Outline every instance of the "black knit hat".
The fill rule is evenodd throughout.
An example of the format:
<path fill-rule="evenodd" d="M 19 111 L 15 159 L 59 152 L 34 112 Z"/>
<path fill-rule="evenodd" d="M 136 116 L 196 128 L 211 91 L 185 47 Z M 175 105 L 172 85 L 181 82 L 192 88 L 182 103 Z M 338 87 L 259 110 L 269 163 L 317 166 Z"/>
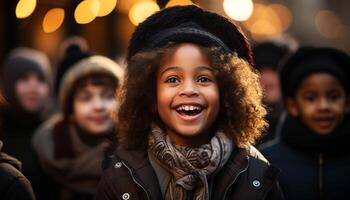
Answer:
<path fill-rule="evenodd" d="M 259 70 L 263 67 L 267 67 L 273 70 L 277 71 L 278 65 L 279 67 L 279 62 L 288 54 L 290 53 L 290 50 L 287 45 L 274 43 L 272 42 L 262 42 L 264 43 L 259 43 L 254 46 L 253 49 L 253 57 L 255 65 L 255 67 Z"/>
<path fill-rule="evenodd" d="M 251 64 L 253 64 L 250 46 L 246 38 L 238 26 L 237 26 L 230 20 L 218 14 L 205 10 L 193 5 L 188 6 L 176 6 L 164 9 L 149 17 L 145 21 L 138 25 L 131 38 L 128 51 L 127 60 L 137 53 L 143 51 L 162 47 L 170 42 L 191 42 L 199 44 L 206 47 L 216 46 L 229 53 L 236 52 L 239 57 L 245 59 Z"/>
<path fill-rule="evenodd" d="M 280 74 L 280 79 L 282 91 L 283 98 L 285 99 L 288 97 L 293 97 L 299 85 L 305 78 L 311 74 L 319 72 L 324 72 L 329 73 L 335 76 L 341 83 L 344 87 L 348 95 L 350 92 L 350 57 L 345 53 L 339 50 L 331 48 L 309 47 L 301 47 L 294 53 L 287 58 L 285 62 L 281 65 Z"/>
<path fill-rule="evenodd" d="M 55 78 L 54 83 L 54 92 L 56 96 L 58 96 L 60 84 L 65 74 L 74 64 L 83 59 L 92 56 L 92 53 L 85 51 L 82 50 L 79 45 L 72 43 L 74 44 L 72 44 L 66 48 L 64 55 L 62 59 L 58 64 Z"/>

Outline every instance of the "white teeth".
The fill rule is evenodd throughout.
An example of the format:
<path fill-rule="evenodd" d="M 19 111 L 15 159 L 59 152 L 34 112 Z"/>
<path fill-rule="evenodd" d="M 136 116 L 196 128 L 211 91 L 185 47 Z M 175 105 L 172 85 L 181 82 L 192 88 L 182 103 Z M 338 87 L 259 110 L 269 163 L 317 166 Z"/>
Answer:
<path fill-rule="evenodd" d="M 190 111 L 201 110 L 201 107 L 197 106 L 194 106 L 184 105 L 179 107 L 175 110 L 180 111 Z"/>

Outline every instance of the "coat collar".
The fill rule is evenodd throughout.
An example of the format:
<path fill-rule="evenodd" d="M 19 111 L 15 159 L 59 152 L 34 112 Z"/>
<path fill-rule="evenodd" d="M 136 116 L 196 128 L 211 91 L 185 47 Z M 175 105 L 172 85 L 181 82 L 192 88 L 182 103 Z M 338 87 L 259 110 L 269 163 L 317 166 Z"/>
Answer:
<path fill-rule="evenodd" d="M 233 150 L 233 151 L 228 161 L 227 162 L 217 175 L 215 175 L 214 182 L 214 186 L 213 191 L 215 191 L 215 195 L 212 196 L 214 200 L 219 199 L 223 199 L 227 188 L 232 184 L 234 183 L 238 176 L 246 170 L 247 170 L 249 162 L 249 157 L 246 149 L 238 148 L 238 147 Z"/>
<path fill-rule="evenodd" d="M 117 148 L 116 152 L 116 156 L 123 160 L 124 164 L 128 165 L 133 172 L 134 177 L 146 190 L 151 199 L 162 199 L 162 196 L 160 188 L 157 177 L 151 164 L 148 158 L 147 151 L 132 150 L 128 150 L 121 148 Z"/>

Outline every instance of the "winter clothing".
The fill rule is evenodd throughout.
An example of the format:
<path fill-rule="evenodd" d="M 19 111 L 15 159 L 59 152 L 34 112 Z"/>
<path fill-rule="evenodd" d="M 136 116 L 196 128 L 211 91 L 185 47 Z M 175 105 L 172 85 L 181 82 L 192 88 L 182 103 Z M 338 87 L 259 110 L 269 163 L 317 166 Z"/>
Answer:
<path fill-rule="evenodd" d="M 0 193 L 1 199 L 6 200 L 13 200 L 17 199 L 26 200 L 35 200 L 35 196 L 32 187 L 30 183 L 26 178 L 20 171 L 21 167 L 21 163 L 16 159 L 2 152 L 0 152 Z M 0 149 L 1 151 L 2 146 L 2 142 L 0 140 Z"/>
<path fill-rule="evenodd" d="M 102 75 L 115 79 L 118 86 L 121 84 L 123 77 L 123 71 L 116 63 L 106 57 L 98 56 L 93 56 L 88 53 L 82 52 L 78 49 L 68 47 L 68 51 L 72 54 L 66 54 L 67 57 L 61 62 L 65 64 L 60 66 L 64 69 L 58 69 L 60 77 L 56 77 L 56 83 L 59 90 L 58 95 L 61 113 L 48 120 L 35 134 L 33 140 L 33 144 L 39 159 L 40 163 L 46 174 L 54 180 L 52 187 L 52 195 L 50 199 L 68 200 L 71 199 L 93 199 L 96 191 L 96 187 L 102 174 L 101 164 L 104 157 L 106 148 L 109 144 L 107 137 L 112 131 L 98 135 L 93 135 L 77 125 L 75 121 L 71 119 L 71 110 L 75 86 L 79 80 L 83 79 L 92 75 Z"/>
<path fill-rule="evenodd" d="M 106 57 L 100 56 L 92 56 L 83 59 L 79 61 L 75 64 L 68 70 L 66 72 L 60 83 L 59 97 L 59 101 L 61 109 L 64 110 L 66 109 L 69 103 L 67 101 L 72 92 L 72 86 L 80 79 L 89 75 L 94 74 L 103 74 L 107 76 L 115 77 L 119 86 L 123 79 L 123 70 L 118 64 Z"/>
<path fill-rule="evenodd" d="M 101 163 L 104 156 L 104 151 L 107 145 L 106 138 L 104 137 L 96 137 L 97 144 L 89 145 L 80 137 L 77 129 L 72 122 L 64 121 L 61 116 L 56 115 L 44 124 L 35 135 L 33 139 L 33 144 L 43 168 L 46 173 L 61 185 L 61 190 L 56 194 L 58 199 L 92 199 L 96 190 L 96 186 L 102 174 Z"/>
<path fill-rule="evenodd" d="M 350 152 L 348 147 L 350 139 L 349 131 L 350 129 L 350 118 L 348 115 L 341 127 L 332 133 L 323 137 L 314 133 L 306 127 L 298 119 L 288 116 L 282 127 L 281 138 L 266 144 L 261 150 L 264 156 L 273 164 L 281 169 L 281 173 L 279 177 L 279 181 L 282 189 L 287 200 L 320 199 L 335 199 L 344 200 L 349 198 L 347 193 L 350 189 L 350 186 L 347 184 L 350 177 L 350 173 L 349 169 L 350 163 Z"/>
<path fill-rule="evenodd" d="M 130 41 L 127 58 L 129 60 L 134 55 L 139 52 L 162 47 L 170 42 L 174 42 L 178 43 L 183 42 L 192 42 L 207 47 L 215 46 L 220 48 L 224 51 L 229 53 L 236 52 L 239 57 L 245 59 L 251 64 L 253 63 L 251 55 L 250 45 L 238 26 L 235 25 L 233 21 L 229 19 L 212 12 L 207 11 L 193 5 L 191 6 L 175 6 L 161 11 L 149 17 L 143 22 L 139 24 L 134 32 Z"/>
<path fill-rule="evenodd" d="M 350 59 L 346 54 L 339 50 L 328 48 L 302 47 L 294 53 L 282 63 L 282 67 L 280 73 L 280 79 L 282 91 L 282 95 L 285 100 L 288 97 L 293 97 L 300 83 L 308 76 L 313 73 L 320 72 L 326 72 L 331 74 L 335 76 L 340 81 L 347 91 L 350 91 L 350 84 L 349 80 L 350 74 Z"/>
<path fill-rule="evenodd" d="M 61 59 L 58 64 L 55 78 L 54 83 L 54 92 L 57 97 L 58 97 L 60 89 L 61 82 L 65 74 L 71 67 L 72 66 L 79 61 L 85 58 L 92 56 L 93 55 L 85 50 L 84 50 L 78 45 L 80 44 L 74 44 L 74 43 L 66 47 L 63 57 Z"/>
<path fill-rule="evenodd" d="M 274 71 L 277 76 L 278 72 L 278 68 L 280 63 L 291 51 L 287 45 L 270 42 L 262 42 L 264 43 L 259 43 L 254 46 L 253 51 L 253 56 L 256 69 L 263 73 L 264 73 L 263 69 L 269 69 Z M 283 108 L 283 104 L 281 99 L 277 100 L 279 101 L 273 102 L 269 102 L 265 100 L 264 103 L 268 109 L 268 113 L 266 117 L 267 123 L 268 121 L 269 126 L 264 135 L 259 141 L 260 144 L 264 143 L 273 139 L 279 136 L 276 134 L 276 130 Z"/>
<path fill-rule="evenodd" d="M 160 128 L 154 128 L 149 132 L 136 131 L 139 135 L 148 136 L 148 144 L 147 149 L 130 145 L 128 149 L 121 143 L 109 160 L 104 161 L 107 167 L 99 185 L 96 199 L 193 199 L 282 199 L 281 193 L 276 178 L 278 174 L 278 170 L 270 165 L 254 147 L 241 148 L 235 147 L 231 138 L 219 131 L 212 134 L 209 142 L 197 148 L 175 146 Z M 151 16 L 137 27 L 131 39 L 128 54 L 128 62 L 135 54 L 164 47 L 169 44 L 190 42 L 206 47 L 216 47 L 226 54 L 236 54 L 252 64 L 249 45 L 246 41 L 244 36 L 232 22 L 221 16 L 194 6 L 175 6 L 161 11 Z M 128 108 L 132 109 L 132 103 Z"/>
<path fill-rule="evenodd" d="M 280 61 L 286 56 L 290 53 L 290 49 L 285 45 L 271 42 L 262 42 L 264 43 L 259 43 L 253 47 L 253 55 L 255 66 L 258 70 L 260 70 L 265 67 L 269 68 L 275 71 L 278 69 Z"/>
<path fill-rule="evenodd" d="M 34 190 L 38 198 L 42 184 L 41 173 L 42 173 L 35 154 L 31 144 L 31 139 L 34 132 L 43 121 L 49 114 L 50 104 L 52 102 L 46 102 L 41 109 L 36 112 L 29 112 L 24 110 L 16 96 L 15 91 L 15 86 L 18 79 L 23 75 L 32 72 L 36 73 L 50 86 L 52 83 L 51 67 L 47 56 L 41 52 L 31 49 L 22 47 L 14 49 L 7 58 L 4 65 L 2 77 L 2 98 L 5 100 L 1 102 L 0 111 L 1 129 L 0 134 L 1 138 L 5 143 L 3 151 L 10 155 L 15 157 L 23 163 L 23 173 L 32 183 Z"/>
<path fill-rule="evenodd" d="M 246 148 L 248 149 L 235 148 L 227 162 L 219 172 L 212 178 L 213 182 L 211 185 L 211 199 L 283 199 L 279 186 L 276 180 L 279 170 L 269 165 L 262 155 L 253 147 Z M 99 185 L 96 200 L 117 199 L 142 199 L 163 199 L 160 186 L 155 172 L 153 167 L 150 163 L 147 152 L 141 151 L 126 150 L 120 147 L 111 159 L 108 169 L 106 169 Z"/>
<path fill-rule="evenodd" d="M 193 148 L 177 146 L 172 144 L 169 137 L 160 128 L 154 127 L 151 136 L 150 134 L 148 151 L 149 157 L 156 161 L 151 165 L 159 165 L 160 169 L 165 169 L 163 174 L 168 174 L 168 176 L 159 178 L 158 179 L 161 184 L 162 192 L 165 199 L 188 199 L 189 197 L 192 199 L 209 199 L 209 194 L 210 186 L 206 177 L 210 177 L 215 172 L 219 171 L 226 163 L 232 151 L 232 142 L 224 133 L 219 132 L 214 136 L 212 138 L 210 144 L 203 145 L 198 148 Z M 158 171 L 156 170 L 157 177 L 160 177 Z"/>
<path fill-rule="evenodd" d="M 52 84 L 52 80 L 51 67 L 48 57 L 43 53 L 39 51 L 29 48 L 21 47 L 15 49 L 11 51 L 6 60 L 4 64 L 2 78 L 3 82 L 2 85 L 2 89 L 3 95 L 5 99 L 10 105 L 14 110 L 16 106 L 19 110 L 21 107 L 15 94 L 15 84 L 18 78 L 27 73 L 32 72 L 39 74 L 43 79 L 46 82 L 50 85 Z"/>
<path fill-rule="evenodd" d="M 264 145 L 261 150 L 270 162 L 280 168 L 282 172 L 279 179 L 282 189 L 287 200 L 314 199 L 348 199 L 347 191 L 349 191 L 350 187 L 347 183 L 350 176 L 349 166 L 350 164 L 350 152 L 348 147 L 350 137 L 349 133 L 350 127 L 350 117 L 344 109 L 344 119 L 333 131 L 322 136 L 311 129 L 302 121 L 301 117 L 294 117 L 289 113 L 282 126 L 280 139 Z M 285 99 L 288 97 L 294 99 L 298 88 L 302 81 L 309 76 L 314 73 L 322 72 L 334 75 L 340 82 L 344 86 L 346 98 L 348 98 L 350 93 L 348 82 L 350 76 L 349 57 L 344 53 L 335 49 L 325 48 L 317 48 L 305 47 L 300 49 L 290 57 L 282 67 L 281 72 L 282 91 Z M 329 113 L 331 109 L 327 107 L 323 107 L 319 106 L 313 114 L 317 116 L 315 113 Z"/>

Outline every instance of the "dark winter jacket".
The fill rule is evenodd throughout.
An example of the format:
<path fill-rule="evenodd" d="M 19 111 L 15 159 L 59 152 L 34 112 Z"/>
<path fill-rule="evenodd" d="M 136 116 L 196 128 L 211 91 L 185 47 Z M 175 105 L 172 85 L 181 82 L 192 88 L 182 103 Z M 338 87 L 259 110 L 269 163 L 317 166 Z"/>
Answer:
<path fill-rule="evenodd" d="M 270 165 L 265 159 L 253 146 L 248 149 L 235 148 L 229 160 L 219 173 L 215 175 L 212 191 L 212 199 L 244 199 L 248 200 L 261 199 L 283 199 L 277 180 L 279 170 Z M 108 166 L 98 186 L 97 200 L 118 199 L 163 199 L 157 177 L 151 165 L 146 152 L 140 151 L 130 151 L 118 148 L 107 164 Z"/>
<path fill-rule="evenodd" d="M 341 200 L 350 199 L 347 194 L 350 189 L 348 182 L 350 179 L 350 152 L 348 149 L 350 136 L 349 132 L 350 128 L 350 121 L 348 116 L 342 125 L 333 133 L 327 136 L 321 137 L 311 131 L 301 124 L 299 120 L 288 117 L 282 127 L 281 138 L 265 145 L 261 150 L 264 156 L 274 165 L 281 169 L 281 173 L 279 177 L 279 182 L 287 200 L 301 200 L 306 199 L 310 200 L 317 199 Z"/>
<path fill-rule="evenodd" d="M 21 163 L 17 159 L 13 158 L 2 152 L 0 152 L 0 199 L 5 200 L 15 200 L 19 199 L 24 200 L 34 200 L 35 198 L 32 187 L 30 183 L 26 178 L 20 171 Z M 2 142 L 0 140 L 0 151 L 2 147 Z"/>
<path fill-rule="evenodd" d="M 101 164 L 104 157 L 105 148 L 108 144 L 105 137 L 100 137 L 88 138 L 93 139 L 95 143 L 89 143 L 81 137 L 74 125 L 63 119 L 61 115 L 55 115 L 40 127 L 33 137 L 33 144 L 39 159 L 41 166 L 48 177 L 52 178 L 53 182 L 51 182 L 47 189 L 51 190 L 51 195 L 46 199 L 69 200 L 92 200 L 96 191 L 96 187 L 102 174 Z"/>

